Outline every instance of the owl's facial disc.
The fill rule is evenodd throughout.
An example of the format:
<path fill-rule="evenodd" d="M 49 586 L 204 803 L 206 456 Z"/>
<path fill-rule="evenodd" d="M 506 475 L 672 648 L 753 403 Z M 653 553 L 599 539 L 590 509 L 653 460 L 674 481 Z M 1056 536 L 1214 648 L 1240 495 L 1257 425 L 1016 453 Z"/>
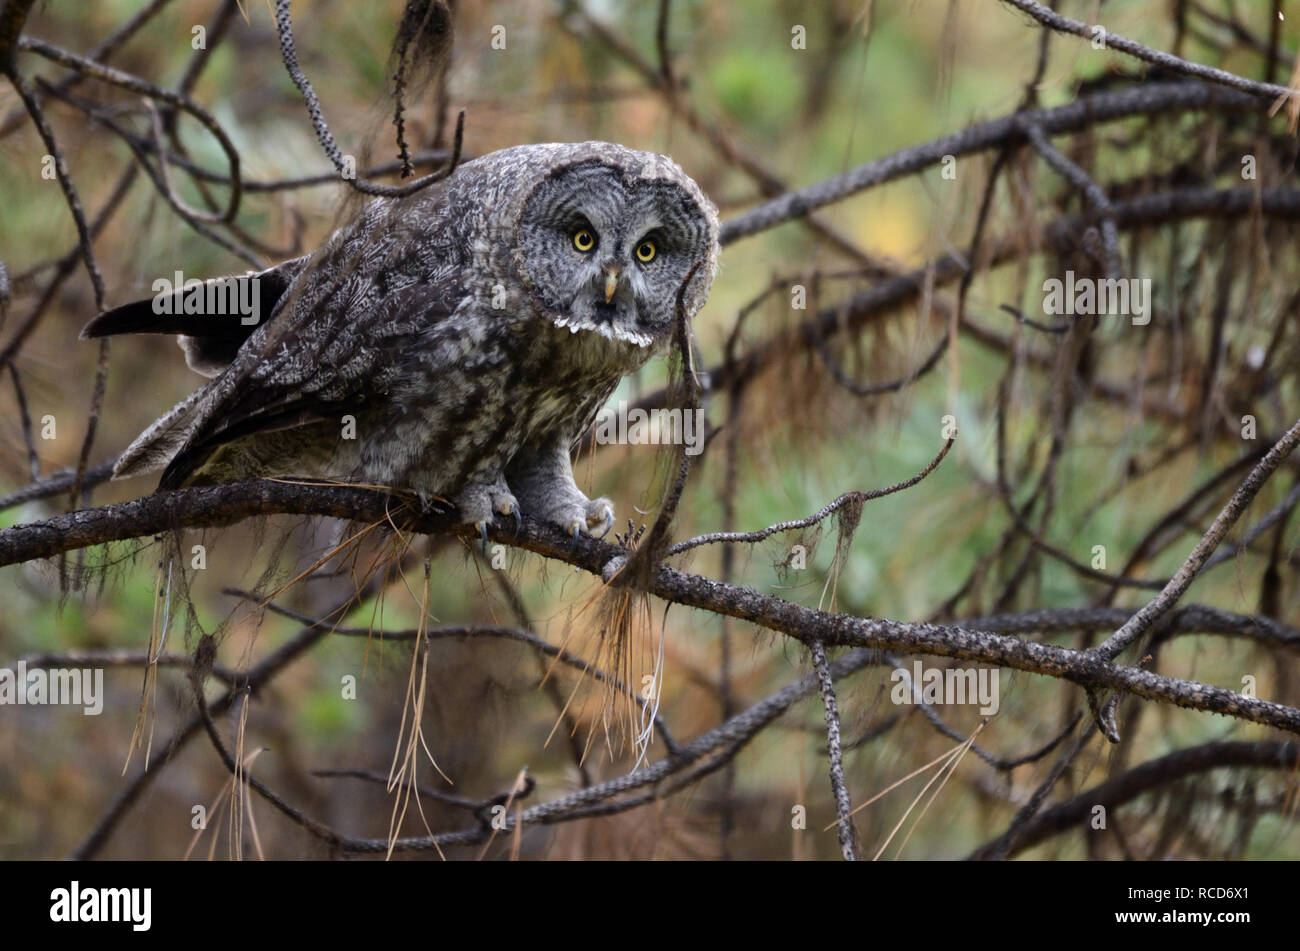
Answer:
<path fill-rule="evenodd" d="M 640 307 L 637 288 L 642 283 L 632 267 L 618 228 L 608 226 L 603 229 L 581 221 L 575 233 L 574 250 L 586 260 L 575 262 L 579 283 L 565 313 L 554 318 L 555 323 L 576 333 L 580 331 L 595 332 L 608 339 L 621 341 L 643 348 L 650 347 L 654 338 L 641 324 L 638 315 Z M 592 246 L 582 251 L 577 245 L 587 246 L 587 235 L 591 235 Z M 602 233 L 609 237 L 601 241 Z"/>
<path fill-rule="evenodd" d="M 627 181 L 617 169 L 595 162 L 584 162 L 567 167 L 540 184 L 525 204 L 521 224 L 521 272 L 551 321 L 575 334 L 590 332 L 648 353 L 669 338 L 675 319 L 675 304 L 680 286 L 707 247 L 707 224 L 696 202 L 678 184 L 662 181 Z"/>

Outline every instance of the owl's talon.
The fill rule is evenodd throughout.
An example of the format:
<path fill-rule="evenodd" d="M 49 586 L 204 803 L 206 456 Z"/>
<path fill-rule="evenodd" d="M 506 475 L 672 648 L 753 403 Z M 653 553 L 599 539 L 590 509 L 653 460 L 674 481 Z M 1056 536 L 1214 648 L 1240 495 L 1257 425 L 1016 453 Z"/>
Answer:
<path fill-rule="evenodd" d="M 522 515 L 517 503 L 509 514 L 512 516 L 514 524 L 514 537 L 517 539 L 522 526 Z"/>
<path fill-rule="evenodd" d="M 477 529 L 481 539 L 483 552 L 487 554 L 487 528 L 495 515 L 513 515 L 518 526 L 520 506 L 506 485 L 503 478 L 497 477 L 494 481 L 469 483 L 456 497 L 455 503 L 463 524 L 471 524 Z"/>
<path fill-rule="evenodd" d="M 586 510 L 586 529 L 597 538 L 603 538 L 613 526 L 615 519 L 613 505 L 607 498 L 598 498 L 587 503 Z M 595 531 L 599 528 L 599 532 Z"/>
<path fill-rule="evenodd" d="M 480 521 L 475 524 L 479 531 L 481 547 L 481 552 L 485 558 L 488 553 L 488 525 L 486 521 Z"/>

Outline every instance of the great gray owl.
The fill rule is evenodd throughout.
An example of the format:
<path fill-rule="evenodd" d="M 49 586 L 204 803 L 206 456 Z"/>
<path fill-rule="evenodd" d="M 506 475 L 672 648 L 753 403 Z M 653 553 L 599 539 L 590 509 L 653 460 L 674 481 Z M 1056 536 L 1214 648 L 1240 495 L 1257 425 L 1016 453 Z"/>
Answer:
<path fill-rule="evenodd" d="M 574 484 L 569 453 L 624 375 L 638 368 L 672 339 L 679 298 L 689 318 L 702 307 L 716 271 L 717 212 L 695 183 L 670 158 L 603 142 L 528 145 L 504 149 L 463 164 L 449 179 L 405 199 L 372 199 L 353 223 L 337 230 L 321 250 L 262 272 L 191 285 L 102 314 L 84 328 L 83 338 L 135 332 L 176 333 L 190 366 L 213 379 L 141 433 L 115 464 L 115 479 L 162 469 L 160 489 L 285 474 L 325 476 L 414 490 L 426 503 L 434 497 L 453 500 L 462 518 L 484 531 L 494 512 L 518 517 L 521 511 L 572 531 L 607 531 L 615 518 L 608 499 L 589 500 Z"/>

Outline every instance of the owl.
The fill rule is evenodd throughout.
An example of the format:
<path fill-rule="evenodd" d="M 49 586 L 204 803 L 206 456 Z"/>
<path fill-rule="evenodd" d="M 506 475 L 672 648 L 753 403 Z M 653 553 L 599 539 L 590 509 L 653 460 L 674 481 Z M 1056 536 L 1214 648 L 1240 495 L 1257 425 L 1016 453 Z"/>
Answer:
<path fill-rule="evenodd" d="M 84 328 L 82 338 L 141 332 L 176 334 L 189 366 L 211 379 L 150 426 L 117 459 L 115 479 L 162 469 L 160 490 L 292 473 L 410 489 L 427 504 L 446 499 L 483 534 L 494 514 L 540 518 L 571 533 L 605 534 L 615 519 L 609 499 L 588 499 L 573 481 L 570 453 L 622 378 L 665 349 L 675 333 L 679 300 L 689 320 L 703 306 L 716 271 L 718 228 L 716 210 L 697 185 L 668 157 L 602 142 L 519 145 L 462 164 L 449 178 L 409 197 L 373 200 L 318 251 L 260 272 L 182 285 L 98 316 Z"/>

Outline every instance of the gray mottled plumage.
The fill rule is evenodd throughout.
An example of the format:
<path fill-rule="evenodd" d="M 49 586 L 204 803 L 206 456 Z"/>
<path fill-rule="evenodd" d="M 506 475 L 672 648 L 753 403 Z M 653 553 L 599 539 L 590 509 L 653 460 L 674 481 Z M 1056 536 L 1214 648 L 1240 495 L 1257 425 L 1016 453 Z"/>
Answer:
<path fill-rule="evenodd" d="M 412 489 L 422 496 L 452 499 L 466 522 L 485 523 L 494 513 L 524 512 L 574 531 L 610 527 L 614 513 L 607 499 L 588 500 L 573 482 L 569 452 L 623 376 L 641 366 L 672 339 L 679 291 L 692 268 L 697 269 L 681 296 L 688 318 L 703 305 L 717 267 L 717 213 L 695 183 L 666 157 L 599 142 L 519 146 L 464 163 L 448 180 L 406 199 L 376 199 L 316 253 L 237 280 L 255 282 L 263 319 L 254 327 L 242 326 L 238 314 L 158 316 L 148 300 L 105 313 L 86 327 L 83 337 L 130 332 L 178 332 L 190 366 L 214 378 L 143 432 L 116 463 L 115 478 L 163 469 L 161 488 L 282 474 L 327 476 Z M 355 418 L 355 439 L 344 438 L 344 417 Z M 646 240 L 654 244 L 653 259 L 642 262 Z"/>

